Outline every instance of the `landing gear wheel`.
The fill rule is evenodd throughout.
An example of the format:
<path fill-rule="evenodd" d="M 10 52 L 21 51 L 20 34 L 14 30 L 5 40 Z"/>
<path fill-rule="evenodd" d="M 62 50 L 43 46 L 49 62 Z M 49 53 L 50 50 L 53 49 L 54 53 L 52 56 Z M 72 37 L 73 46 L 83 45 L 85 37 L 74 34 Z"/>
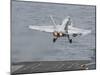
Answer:
<path fill-rule="evenodd" d="M 53 38 L 53 42 L 55 43 L 57 39 L 58 38 Z"/>
<path fill-rule="evenodd" d="M 72 39 L 69 39 L 69 42 L 72 43 Z"/>

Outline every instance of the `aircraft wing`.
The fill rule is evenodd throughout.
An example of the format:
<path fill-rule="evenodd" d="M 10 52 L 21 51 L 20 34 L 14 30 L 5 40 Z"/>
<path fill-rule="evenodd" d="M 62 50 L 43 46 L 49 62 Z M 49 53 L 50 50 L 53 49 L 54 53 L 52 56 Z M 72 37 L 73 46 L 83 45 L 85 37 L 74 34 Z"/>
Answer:
<path fill-rule="evenodd" d="M 92 30 L 87 30 L 74 27 L 70 26 L 72 27 L 69 27 L 68 32 L 70 34 L 79 34 L 86 35 L 92 32 L 90 31 Z"/>
<path fill-rule="evenodd" d="M 54 26 L 34 26 L 32 25 L 28 27 L 31 29 L 32 29 L 45 32 L 54 32 Z"/>

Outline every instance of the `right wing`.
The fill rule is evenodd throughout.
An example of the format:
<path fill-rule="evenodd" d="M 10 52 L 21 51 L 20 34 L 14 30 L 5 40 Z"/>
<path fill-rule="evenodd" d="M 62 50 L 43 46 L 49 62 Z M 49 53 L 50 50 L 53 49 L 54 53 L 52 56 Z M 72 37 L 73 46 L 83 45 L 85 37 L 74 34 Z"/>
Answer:
<path fill-rule="evenodd" d="M 90 31 L 92 30 L 87 30 L 83 29 L 70 26 L 69 25 L 68 33 L 71 34 L 79 34 L 86 35 L 92 32 Z"/>
<path fill-rule="evenodd" d="M 38 30 L 39 31 L 50 32 L 54 32 L 54 26 L 32 26 L 32 25 L 28 27 L 31 29 Z"/>

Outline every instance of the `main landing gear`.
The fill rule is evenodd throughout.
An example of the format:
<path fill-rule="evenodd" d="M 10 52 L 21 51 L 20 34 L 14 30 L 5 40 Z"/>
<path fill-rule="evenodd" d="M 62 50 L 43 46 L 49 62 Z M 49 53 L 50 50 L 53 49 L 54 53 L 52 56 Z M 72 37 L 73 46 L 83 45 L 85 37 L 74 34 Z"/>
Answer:
<path fill-rule="evenodd" d="M 69 43 L 72 43 L 72 39 L 69 39 Z"/>
<path fill-rule="evenodd" d="M 55 43 L 57 39 L 58 38 L 53 38 L 53 43 Z"/>
<path fill-rule="evenodd" d="M 67 36 L 70 44 L 71 42 L 72 44 L 72 38 L 71 40 L 68 34 Z"/>

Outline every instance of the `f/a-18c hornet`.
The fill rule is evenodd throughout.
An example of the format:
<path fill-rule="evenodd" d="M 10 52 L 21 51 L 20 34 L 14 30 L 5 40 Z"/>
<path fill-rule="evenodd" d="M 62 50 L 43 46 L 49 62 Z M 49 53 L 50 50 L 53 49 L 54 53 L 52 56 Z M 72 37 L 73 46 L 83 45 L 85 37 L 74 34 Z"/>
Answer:
<path fill-rule="evenodd" d="M 52 16 L 50 16 L 50 18 L 52 21 L 54 25 L 50 25 L 40 26 L 34 25 L 30 25 L 29 28 L 32 29 L 45 32 L 52 33 L 54 37 L 53 38 L 53 42 L 56 42 L 57 39 L 61 37 L 67 37 L 70 44 L 71 42 L 72 44 L 72 40 L 70 36 L 75 37 L 77 37 L 79 34 L 79 36 L 83 36 L 88 34 L 91 33 L 91 30 L 87 30 L 79 28 L 73 27 L 73 24 L 71 18 L 69 16 L 63 20 L 62 24 L 58 25 L 56 24 Z"/>

